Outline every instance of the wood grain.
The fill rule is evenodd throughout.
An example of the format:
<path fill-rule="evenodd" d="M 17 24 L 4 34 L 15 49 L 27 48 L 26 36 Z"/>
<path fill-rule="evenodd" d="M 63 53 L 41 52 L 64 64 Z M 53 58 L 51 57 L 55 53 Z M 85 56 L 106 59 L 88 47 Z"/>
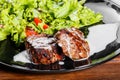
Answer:
<path fill-rule="evenodd" d="M 67 73 L 55 74 L 36 74 L 26 73 L 14 71 L 3 69 L 4 68 L 0 67 L 0 80 L 120 80 L 120 56 L 119 56 L 114 59 L 106 63 L 96 66 L 92 68 L 80 71 L 71 72 Z"/>

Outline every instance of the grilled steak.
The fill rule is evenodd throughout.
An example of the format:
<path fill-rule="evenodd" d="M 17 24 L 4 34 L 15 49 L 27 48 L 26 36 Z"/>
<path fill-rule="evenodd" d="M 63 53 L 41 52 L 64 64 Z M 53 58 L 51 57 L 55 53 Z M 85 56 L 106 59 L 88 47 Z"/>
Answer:
<path fill-rule="evenodd" d="M 88 45 L 87 41 L 85 41 L 83 33 L 79 30 L 75 28 L 69 28 L 67 29 L 63 29 L 59 31 L 55 34 L 55 36 L 58 41 L 57 41 L 59 46 L 62 48 L 64 54 L 74 60 L 83 59 L 83 58 L 87 58 L 90 50 Z"/>
<path fill-rule="evenodd" d="M 30 56 L 32 62 L 38 64 L 45 64 L 45 65 L 57 62 L 57 61 L 61 60 L 61 56 L 59 54 L 61 53 L 58 52 L 58 48 L 56 47 L 58 47 L 56 43 L 56 39 L 52 37 L 49 37 L 45 34 L 40 34 L 38 35 L 34 35 L 27 38 L 26 45 L 27 50 Z"/>

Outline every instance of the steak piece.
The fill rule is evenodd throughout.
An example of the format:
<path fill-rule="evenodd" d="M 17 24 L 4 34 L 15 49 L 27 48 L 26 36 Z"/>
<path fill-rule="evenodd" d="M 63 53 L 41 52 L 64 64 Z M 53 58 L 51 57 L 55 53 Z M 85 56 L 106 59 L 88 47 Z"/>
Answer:
<path fill-rule="evenodd" d="M 57 41 L 59 46 L 62 48 L 64 54 L 74 60 L 83 59 L 83 58 L 87 58 L 90 51 L 88 43 L 84 38 L 84 37 L 83 33 L 79 30 L 75 28 L 69 28 L 67 29 L 63 29 L 59 31 L 55 34 L 55 36 L 58 41 Z"/>
<path fill-rule="evenodd" d="M 52 37 L 50 37 L 45 34 L 41 34 L 37 35 L 34 35 L 27 38 L 26 43 L 26 47 L 29 54 L 32 62 L 36 64 L 45 64 L 46 65 L 57 62 L 57 61 L 61 60 L 61 57 L 59 51 L 58 53 L 58 48 L 56 47 L 58 47 L 56 43 L 56 39 Z"/>

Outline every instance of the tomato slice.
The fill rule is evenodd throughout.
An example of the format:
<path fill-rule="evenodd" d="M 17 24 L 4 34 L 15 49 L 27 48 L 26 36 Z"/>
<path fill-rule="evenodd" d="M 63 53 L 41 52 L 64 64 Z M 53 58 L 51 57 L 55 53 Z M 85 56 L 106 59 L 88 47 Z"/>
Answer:
<path fill-rule="evenodd" d="M 27 27 L 26 30 L 26 36 L 28 37 L 33 35 L 37 35 L 38 33 L 34 30 L 31 28 Z"/>
<path fill-rule="evenodd" d="M 43 21 L 38 18 L 34 18 L 34 21 L 37 26 L 39 26 L 37 25 Z"/>
<path fill-rule="evenodd" d="M 43 29 L 47 29 L 49 27 L 46 23 L 43 27 Z"/>
<path fill-rule="evenodd" d="M 39 23 L 42 23 L 42 20 L 38 18 L 34 18 L 34 21 L 37 26 L 38 26 Z M 47 29 L 49 26 L 46 24 L 44 24 L 43 27 L 43 29 Z"/>

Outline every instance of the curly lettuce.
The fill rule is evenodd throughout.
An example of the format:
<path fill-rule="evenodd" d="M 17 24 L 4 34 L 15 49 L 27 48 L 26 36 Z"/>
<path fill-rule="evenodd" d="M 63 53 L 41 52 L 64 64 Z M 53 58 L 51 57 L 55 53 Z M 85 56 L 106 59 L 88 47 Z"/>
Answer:
<path fill-rule="evenodd" d="M 4 27 L 0 28 L 0 41 L 5 39 L 8 37 L 6 36 L 11 36 L 11 39 L 16 42 L 16 44 L 24 42 L 25 37 L 26 39 L 26 34 L 25 32 L 26 26 L 30 26 L 31 27 L 36 31 L 39 33 L 53 34 L 57 31 L 64 28 L 74 27 L 79 28 L 84 27 L 89 25 L 94 24 L 101 21 L 102 20 L 102 16 L 100 13 L 96 13 L 90 9 L 85 6 L 83 6 L 86 0 L 49 0 L 1 0 L 0 3 L 0 25 L 4 25 L 2 26 Z M 35 24 L 33 20 L 36 16 L 37 17 L 42 20 L 42 24 L 41 22 L 37 27 Z M 42 27 L 44 23 L 49 25 L 49 28 L 45 29 Z"/>

